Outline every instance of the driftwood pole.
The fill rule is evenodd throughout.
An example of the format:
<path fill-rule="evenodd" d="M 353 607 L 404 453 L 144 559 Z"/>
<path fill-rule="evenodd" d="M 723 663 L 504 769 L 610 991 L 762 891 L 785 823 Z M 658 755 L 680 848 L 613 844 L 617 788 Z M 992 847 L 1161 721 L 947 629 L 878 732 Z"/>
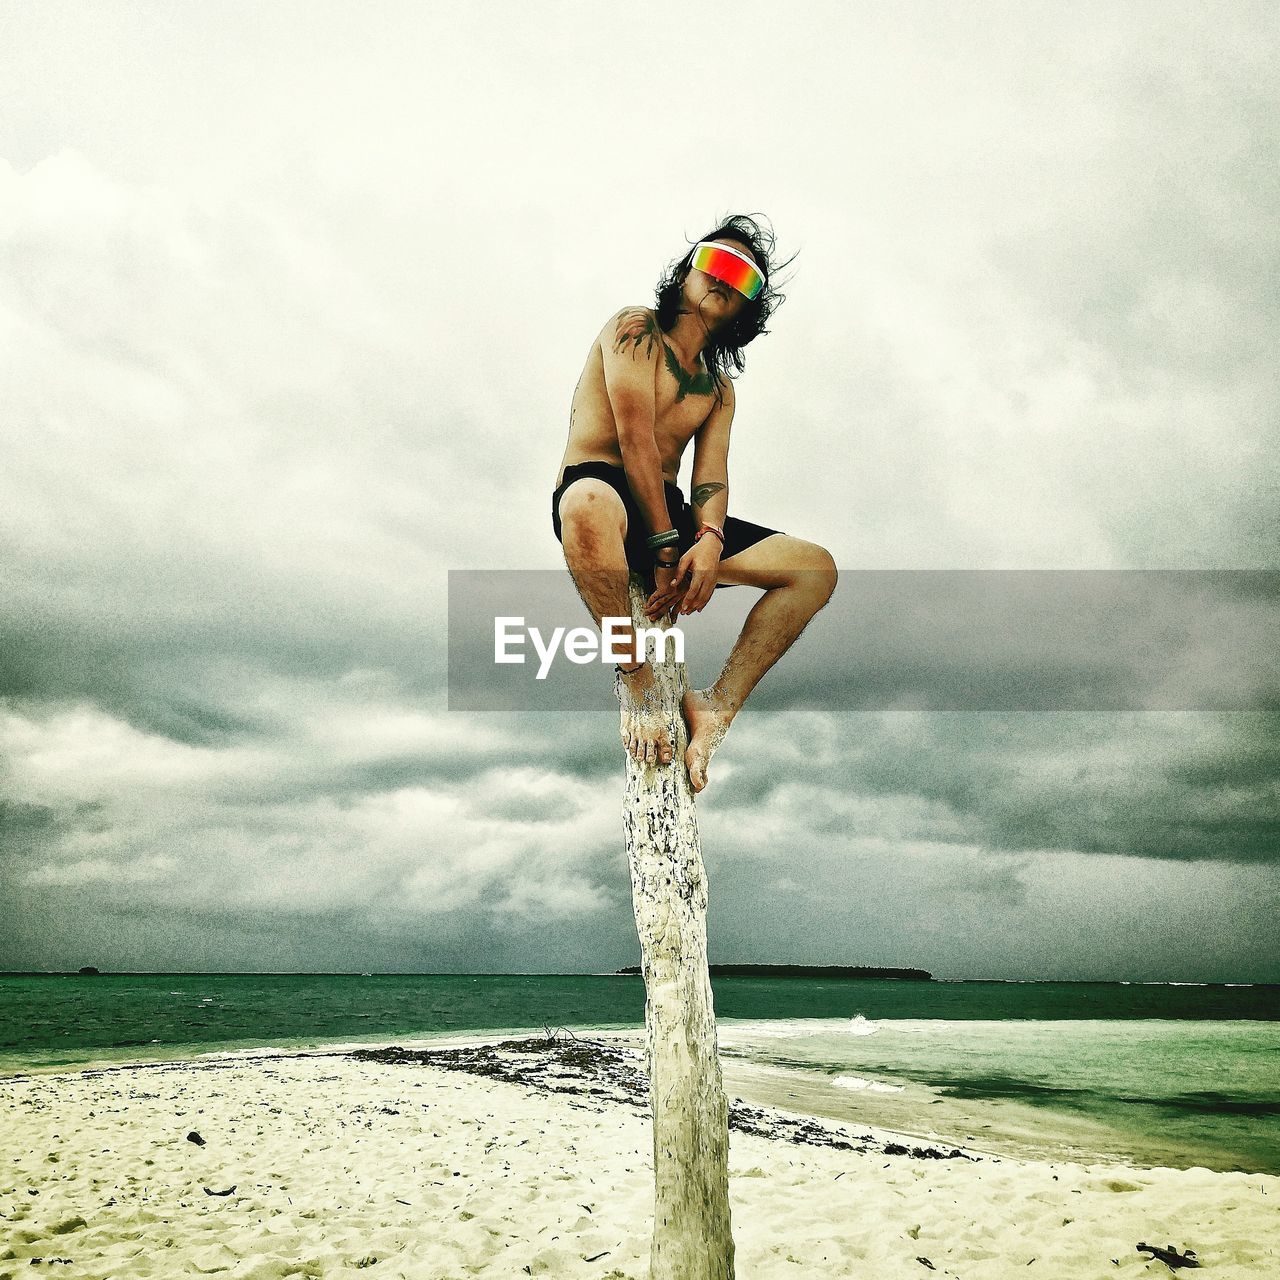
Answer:
<path fill-rule="evenodd" d="M 642 766 L 627 752 L 623 820 L 646 994 L 647 1058 L 653 1128 L 653 1156 L 656 1192 L 649 1280 L 734 1280 L 734 1253 L 728 1195 L 728 1107 L 721 1073 L 706 944 L 707 883 L 701 853 L 694 798 L 684 763 L 687 733 L 679 705 L 686 681 L 685 666 L 668 657 L 652 664 L 675 754 L 669 766 Z M 645 592 L 632 579 L 628 592 L 635 627 L 667 627 L 645 618 Z"/>

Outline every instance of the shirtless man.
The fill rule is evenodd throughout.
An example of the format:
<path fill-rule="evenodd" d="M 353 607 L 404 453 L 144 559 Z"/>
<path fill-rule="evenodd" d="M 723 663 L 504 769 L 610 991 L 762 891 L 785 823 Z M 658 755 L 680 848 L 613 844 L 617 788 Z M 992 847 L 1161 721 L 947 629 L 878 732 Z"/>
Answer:
<path fill-rule="evenodd" d="M 743 368 L 739 349 L 760 333 L 779 297 L 769 288 L 769 249 L 753 219 L 736 214 L 697 244 L 659 284 L 656 309 L 629 306 L 611 317 L 594 340 L 573 396 L 569 434 L 552 500 L 553 527 L 579 591 L 598 626 L 604 616 L 629 620 L 616 630 L 626 651 L 635 653 L 627 584 L 632 571 L 645 579 L 648 619 L 702 611 L 716 588 L 742 585 L 763 588 L 716 682 L 705 690 L 686 690 L 681 703 L 690 738 L 684 760 L 695 793 L 706 787 L 709 760 L 754 686 L 831 596 L 838 576 L 832 556 L 820 545 L 728 515 L 728 441 L 737 397 L 726 367 Z M 672 761 L 673 743 L 655 707 L 653 672 L 645 660 L 616 673 L 623 745 L 640 764 L 665 765 Z M 676 486 L 682 454 L 694 439 L 691 507 Z M 668 537 L 654 550 L 648 539 L 666 532 Z"/>

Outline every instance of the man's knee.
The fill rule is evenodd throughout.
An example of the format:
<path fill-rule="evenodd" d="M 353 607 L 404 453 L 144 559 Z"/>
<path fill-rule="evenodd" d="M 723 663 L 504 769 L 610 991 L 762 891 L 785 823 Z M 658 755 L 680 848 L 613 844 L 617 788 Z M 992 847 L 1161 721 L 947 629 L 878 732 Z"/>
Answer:
<path fill-rule="evenodd" d="M 838 573 L 834 559 L 826 548 L 806 541 L 801 561 L 796 567 L 793 580 L 802 584 L 819 597 L 819 608 L 831 598 L 838 580 Z"/>
<path fill-rule="evenodd" d="M 824 594 L 823 601 L 824 605 L 831 597 L 838 582 L 838 572 L 834 559 L 826 548 L 819 547 L 820 554 L 818 567 L 816 572 Z"/>
<path fill-rule="evenodd" d="M 621 500 L 611 486 L 599 481 L 584 479 L 574 483 L 562 494 L 559 504 L 562 533 L 562 544 L 568 549 L 571 543 L 578 549 L 596 548 L 613 543 L 615 536 L 620 545 L 625 536 L 626 512 Z"/>

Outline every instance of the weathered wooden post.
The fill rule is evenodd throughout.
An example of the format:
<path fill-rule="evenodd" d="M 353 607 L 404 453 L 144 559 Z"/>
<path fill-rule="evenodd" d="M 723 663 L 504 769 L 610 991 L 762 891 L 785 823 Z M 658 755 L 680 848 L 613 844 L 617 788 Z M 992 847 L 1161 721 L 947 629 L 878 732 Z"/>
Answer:
<path fill-rule="evenodd" d="M 668 658 L 652 663 L 674 749 L 672 765 L 642 766 L 627 752 L 623 819 L 646 996 L 647 1055 L 653 1128 L 653 1156 L 656 1190 L 650 1280 L 734 1280 L 734 1253 L 728 1196 L 728 1107 L 721 1073 L 706 944 L 707 883 L 701 853 L 694 798 L 683 759 L 688 735 L 679 707 L 686 680 L 685 665 Z M 667 622 L 652 623 L 644 614 L 646 594 L 633 576 L 628 590 L 634 626 L 666 629 Z"/>

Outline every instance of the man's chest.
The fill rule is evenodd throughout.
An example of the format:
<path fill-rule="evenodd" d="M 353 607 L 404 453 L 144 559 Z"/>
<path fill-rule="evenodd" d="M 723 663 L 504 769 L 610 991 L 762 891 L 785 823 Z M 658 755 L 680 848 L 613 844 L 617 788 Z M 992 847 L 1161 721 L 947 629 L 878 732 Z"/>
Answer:
<path fill-rule="evenodd" d="M 715 404 L 714 383 L 710 374 L 704 368 L 692 373 L 681 366 L 671 349 L 664 343 L 662 348 L 664 360 L 656 372 L 655 395 L 655 410 L 656 426 L 672 435 L 679 436 L 686 441 L 705 422 Z"/>

